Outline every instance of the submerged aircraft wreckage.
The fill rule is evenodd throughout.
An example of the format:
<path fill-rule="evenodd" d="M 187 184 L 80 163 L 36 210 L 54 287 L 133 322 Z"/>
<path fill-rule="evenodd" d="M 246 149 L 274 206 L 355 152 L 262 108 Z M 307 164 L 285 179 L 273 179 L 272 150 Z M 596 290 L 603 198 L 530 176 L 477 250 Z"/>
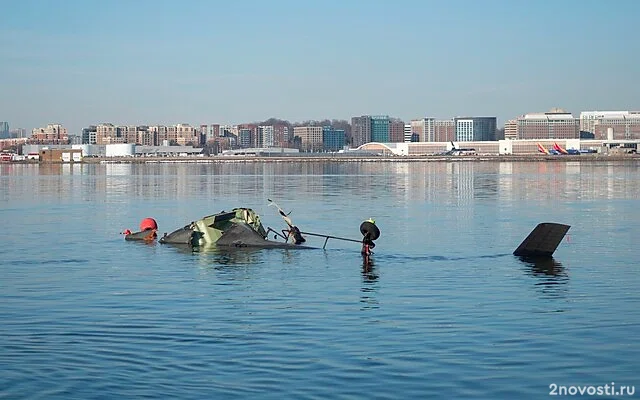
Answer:
<path fill-rule="evenodd" d="M 279 232 L 269 227 L 265 229 L 258 214 L 250 208 L 235 208 L 228 212 L 224 211 L 204 217 L 170 233 L 165 233 L 158 241 L 163 244 L 186 245 L 195 248 L 213 245 L 217 247 L 241 247 L 264 248 L 309 249 L 314 247 L 305 245 L 306 240 L 304 235 L 325 238 L 324 249 L 329 239 L 362 243 L 361 251 L 363 255 L 370 255 L 375 245 L 374 241 L 380 237 L 380 231 L 374 220 L 370 219 L 361 223 L 360 228 L 362 239 L 353 239 L 335 236 L 301 231 L 298 227 L 294 225 L 288 213 L 284 212 L 277 204 L 269 199 L 270 206 L 275 206 L 288 227 Z M 132 232 L 128 229 L 123 232 L 126 240 L 151 242 L 156 241 L 158 228 L 156 221 L 152 218 L 146 218 L 141 221 L 139 232 Z M 273 234 L 273 240 L 268 239 L 269 234 Z"/>
<path fill-rule="evenodd" d="M 268 198 L 269 206 L 275 206 L 287 227 L 279 232 L 269 227 L 265 229 L 258 214 L 250 208 L 241 207 L 204 217 L 170 233 L 165 233 L 158 241 L 163 244 L 189 246 L 195 249 L 206 246 L 213 246 L 221 248 L 240 248 L 244 247 L 257 248 L 312 249 L 306 243 L 305 235 L 325 238 L 323 249 L 325 249 L 329 239 L 361 243 L 361 255 L 366 256 L 373 254 L 372 250 L 375 246 L 374 241 L 380 237 L 380 230 L 373 219 L 366 220 L 360 224 L 361 239 L 354 239 L 302 231 L 294 224 L 288 214 L 274 202 Z M 528 259 L 551 258 L 571 226 L 557 223 L 544 222 L 537 225 L 514 251 L 513 255 Z M 123 233 L 126 241 L 154 242 L 157 238 L 158 225 L 153 218 L 146 218 L 141 221 L 139 231 L 133 232 L 127 229 Z M 269 234 L 273 234 L 273 240 L 269 239 Z"/>

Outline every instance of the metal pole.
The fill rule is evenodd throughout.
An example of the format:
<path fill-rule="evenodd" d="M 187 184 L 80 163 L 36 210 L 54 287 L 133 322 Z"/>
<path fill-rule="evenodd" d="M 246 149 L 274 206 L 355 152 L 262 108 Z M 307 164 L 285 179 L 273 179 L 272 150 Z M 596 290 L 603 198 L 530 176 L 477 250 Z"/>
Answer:
<path fill-rule="evenodd" d="M 307 232 L 301 232 L 301 234 L 314 236 L 327 238 L 326 239 L 328 240 L 329 238 L 346 241 L 354 242 L 358 243 L 362 243 L 362 240 L 358 240 L 354 239 L 340 237 L 329 235 L 320 234 Z M 326 245 L 326 240 L 325 243 Z"/>

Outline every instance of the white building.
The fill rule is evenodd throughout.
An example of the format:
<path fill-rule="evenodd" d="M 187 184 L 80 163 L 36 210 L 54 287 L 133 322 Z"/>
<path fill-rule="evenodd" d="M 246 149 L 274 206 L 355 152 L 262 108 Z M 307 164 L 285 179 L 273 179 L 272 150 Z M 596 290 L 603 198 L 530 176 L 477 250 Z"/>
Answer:
<path fill-rule="evenodd" d="M 274 126 L 258 126 L 259 133 L 258 135 L 261 140 L 261 143 L 257 143 L 259 147 L 274 147 Z"/>

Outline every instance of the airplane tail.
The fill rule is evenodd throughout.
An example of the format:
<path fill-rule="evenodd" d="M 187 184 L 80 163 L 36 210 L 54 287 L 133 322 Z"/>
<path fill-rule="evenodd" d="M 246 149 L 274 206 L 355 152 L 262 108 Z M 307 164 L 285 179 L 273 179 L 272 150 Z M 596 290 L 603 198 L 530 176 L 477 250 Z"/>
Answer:
<path fill-rule="evenodd" d="M 538 224 L 512 254 L 522 257 L 551 257 L 565 236 L 570 227 L 569 225 L 548 222 Z"/>
<path fill-rule="evenodd" d="M 538 149 L 538 151 L 544 154 L 550 154 L 548 150 L 545 148 L 539 143 L 537 143 Z"/>
<path fill-rule="evenodd" d="M 560 146 L 556 143 L 554 141 L 554 146 L 553 146 L 555 150 L 563 154 L 568 154 L 567 150 Z"/>

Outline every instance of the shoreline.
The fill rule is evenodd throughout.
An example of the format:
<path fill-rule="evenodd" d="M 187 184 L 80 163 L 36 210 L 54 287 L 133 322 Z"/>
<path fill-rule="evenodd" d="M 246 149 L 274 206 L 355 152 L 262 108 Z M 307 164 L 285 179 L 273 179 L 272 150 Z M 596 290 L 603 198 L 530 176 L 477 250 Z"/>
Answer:
<path fill-rule="evenodd" d="M 629 154 L 586 154 L 584 155 L 476 155 L 454 156 L 435 156 L 431 155 L 421 156 L 327 156 L 323 155 L 313 156 L 221 156 L 199 157 L 100 157 L 83 158 L 82 163 L 95 164 L 126 163 L 139 163 L 144 164 L 169 163 L 283 163 L 344 162 L 480 162 L 588 162 L 611 161 L 640 161 L 640 156 Z"/>
<path fill-rule="evenodd" d="M 413 162 L 591 162 L 614 161 L 628 161 L 635 162 L 640 161 L 640 155 L 634 154 L 583 154 L 581 155 L 477 155 L 443 156 L 426 155 L 422 156 L 386 156 L 316 155 L 312 156 L 306 155 L 276 156 L 220 156 L 196 157 L 85 157 L 79 162 L 66 162 L 58 161 L 46 162 L 30 160 L 20 161 L 4 161 L 0 164 L 18 165 L 49 164 L 143 164 L 176 163 L 210 164 L 225 163 L 299 163 L 332 162 L 338 163 L 349 162 L 398 162 L 402 163 Z"/>

